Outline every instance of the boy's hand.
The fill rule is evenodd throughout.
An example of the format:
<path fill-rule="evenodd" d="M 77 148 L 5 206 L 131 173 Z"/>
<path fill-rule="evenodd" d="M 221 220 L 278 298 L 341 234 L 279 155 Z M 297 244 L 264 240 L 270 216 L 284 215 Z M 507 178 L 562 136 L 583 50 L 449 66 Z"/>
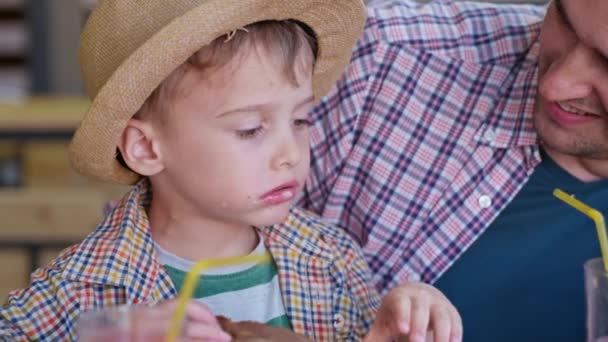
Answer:
<path fill-rule="evenodd" d="M 365 337 L 364 342 L 379 342 L 390 341 L 401 336 L 408 336 L 410 342 L 424 342 L 427 338 L 427 330 L 433 330 L 433 342 L 462 342 L 462 321 L 457 311 L 445 296 L 437 289 L 429 285 L 421 283 L 410 283 L 392 289 L 383 299 L 375 321 L 367 336 Z"/>
<path fill-rule="evenodd" d="M 227 333 L 223 331 L 215 315 L 203 303 L 193 300 L 188 303 L 186 310 L 185 323 L 183 328 L 184 334 L 183 338 L 187 341 L 200 341 L 223 342 L 231 341 L 231 336 Z M 159 303 L 157 307 L 168 315 L 168 321 L 170 322 L 176 309 L 179 301 L 175 299 Z"/>

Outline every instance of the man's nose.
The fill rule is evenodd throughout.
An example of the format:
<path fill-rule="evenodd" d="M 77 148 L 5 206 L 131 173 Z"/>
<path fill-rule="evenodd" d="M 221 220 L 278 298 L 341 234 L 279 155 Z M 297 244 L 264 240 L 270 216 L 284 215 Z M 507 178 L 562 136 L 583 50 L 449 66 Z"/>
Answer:
<path fill-rule="evenodd" d="M 593 50 L 582 44 L 578 44 L 575 48 L 552 62 L 544 74 L 540 75 L 539 84 L 539 91 L 548 101 L 561 101 L 586 98 L 593 93 L 595 84 L 601 75 L 597 75 L 602 69 Z"/>

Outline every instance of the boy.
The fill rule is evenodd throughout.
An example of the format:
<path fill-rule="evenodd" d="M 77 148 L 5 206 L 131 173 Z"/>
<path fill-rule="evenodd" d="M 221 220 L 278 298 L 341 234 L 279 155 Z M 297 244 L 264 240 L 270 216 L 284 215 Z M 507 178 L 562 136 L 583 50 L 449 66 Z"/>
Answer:
<path fill-rule="evenodd" d="M 88 21 L 82 36 L 81 63 L 88 94 L 94 100 L 71 144 L 71 156 L 75 167 L 85 174 L 106 181 L 136 185 L 82 243 L 65 251 L 53 264 L 33 274 L 31 287 L 11 293 L 8 305 L 0 311 L 0 334 L 16 339 L 74 340 L 74 320 L 83 312 L 100 307 L 142 303 L 170 308 L 188 270 L 197 260 L 269 253 L 274 262 L 210 270 L 204 273 L 194 296 L 207 306 L 190 305 L 188 338 L 222 341 L 229 339 L 213 316 L 222 315 L 235 320 L 252 320 L 292 329 L 316 341 L 355 340 L 381 341 L 407 333 L 412 341 L 424 340 L 428 326 L 433 328 L 437 342 L 461 339 L 458 313 L 439 292 L 423 284 L 407 284 L 391 291 L 380 306 L 359 246 L 340 229 L 327 226 L 313 215 L 290 207 L 305 183 L 309 167 L 308 112 L 341 73 L 365 21 L 364 8 L 359 0 L 174 0 L 101 0 Z"/>

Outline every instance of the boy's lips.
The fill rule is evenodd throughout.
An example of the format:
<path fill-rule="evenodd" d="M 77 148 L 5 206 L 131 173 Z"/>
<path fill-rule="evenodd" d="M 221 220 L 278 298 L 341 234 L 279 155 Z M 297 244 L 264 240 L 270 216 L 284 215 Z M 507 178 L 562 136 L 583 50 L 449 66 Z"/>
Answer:
<path fill-rule="evenodd" d="M 272 205 L 281 203 L 292 200 L 295 196 L 299 183 L 295 180 L 280 185 L 265 193 L 259 197 L 259 200 L 266 204 Z"/>

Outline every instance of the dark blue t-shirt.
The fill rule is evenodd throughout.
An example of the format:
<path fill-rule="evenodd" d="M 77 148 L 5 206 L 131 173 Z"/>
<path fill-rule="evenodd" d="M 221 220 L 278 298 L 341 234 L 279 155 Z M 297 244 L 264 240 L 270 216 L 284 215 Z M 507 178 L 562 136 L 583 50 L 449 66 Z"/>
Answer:
<path fill-rule="evenodd" d="M 543 160 L 522 190 L 482 235 L 444 275 L 435 284 L 455 304 L 463 318 L 465 342 L 561 341 L 574 342 L 585 340 L 585 313 L 583 265 L 586 260 L 601 256 L 595 225 L 592 220 L 554 197 L 552 193 L 554 188 L 558 187 L 604 213 L 608 213 L 608 179 L 585 184 L 570 175 L 544 153 Z"/>

